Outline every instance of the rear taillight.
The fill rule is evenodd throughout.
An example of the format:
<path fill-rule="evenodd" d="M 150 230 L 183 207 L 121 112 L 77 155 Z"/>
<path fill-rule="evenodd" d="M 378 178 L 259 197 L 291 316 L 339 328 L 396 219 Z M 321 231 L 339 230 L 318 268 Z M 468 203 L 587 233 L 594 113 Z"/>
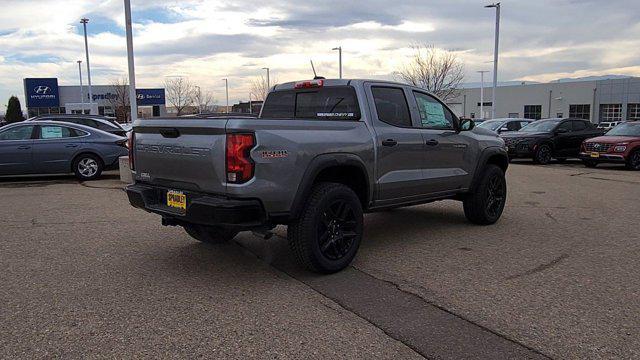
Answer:
<path fill-rule="evenodd" d="M 128 153 L 130 170 L 135 170 L 134 155 L 135 138 L 135 134 L 132 130 L 128 135 L 127 145 L 128 149 Z"/>
<path fill-rule="evenodd" d="M 254 163 L 250 157 L 250 151 L 255 145 L 255 138 L 253 134 L 226 134 L 226 165 L 227 181 L 231 183 L 243 183 L 249 180 L 253 177 L 254 169 Z"/>

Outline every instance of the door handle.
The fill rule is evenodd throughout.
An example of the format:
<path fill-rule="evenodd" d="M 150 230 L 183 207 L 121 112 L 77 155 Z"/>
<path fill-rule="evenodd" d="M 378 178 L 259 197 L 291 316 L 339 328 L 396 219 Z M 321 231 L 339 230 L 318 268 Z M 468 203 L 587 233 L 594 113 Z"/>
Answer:
<path fill-rule="evenodd" d="M 70 148 L 74 148 L 78 146 L 77 144 L 66 144 L 65 147 Z"/>
<path fill-rule="evenodd" d="M 19 145 L 17 149 L 22 150 L 30 149 L 32 147 L 28 145 L 21 145 L 20 147 Z"/>
<path fill-rule="evenodd" d="M 426 141 L 425 144 L 429 146 L 436 146 L 440 143 L 436 140 L 434 139 L 430 139 Z"/>
<path fill-rule="evenodd" d="M 383 140 L 382 143 L 383 146 L 389 146 L 391 147 L 397 145 L 397 141 L 393 139 L 385 139 L 387 140 Z"/>

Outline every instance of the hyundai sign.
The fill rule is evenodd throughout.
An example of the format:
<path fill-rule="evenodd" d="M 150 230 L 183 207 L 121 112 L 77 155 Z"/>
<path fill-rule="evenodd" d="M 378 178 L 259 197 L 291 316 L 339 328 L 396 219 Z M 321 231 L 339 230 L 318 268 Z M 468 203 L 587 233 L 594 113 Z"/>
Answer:
<path fill-rule="evenodd" d="M 30 108 L 35 107 L 59 107 L 59 95 L 57 78 L 26 78 L 24 81 L 24 91 L 26 99 L 26 106 Z"/>
<path fill-rule="evenodd" d="M 142 106 L 165 105 L 165 89 L 160 88 L 156 89 L 136 89 L 137 105 Z"/>

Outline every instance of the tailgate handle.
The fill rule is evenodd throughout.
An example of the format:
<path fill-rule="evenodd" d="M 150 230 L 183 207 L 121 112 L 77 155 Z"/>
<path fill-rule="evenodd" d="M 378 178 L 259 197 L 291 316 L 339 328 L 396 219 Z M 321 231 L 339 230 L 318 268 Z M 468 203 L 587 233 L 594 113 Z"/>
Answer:
<path fill-rule="evenodd" d="M 158 130 L 162 136 L 166 138 L 176 138 L 180 136 L 180 132 L 175 128 L 162 128 Z"/>

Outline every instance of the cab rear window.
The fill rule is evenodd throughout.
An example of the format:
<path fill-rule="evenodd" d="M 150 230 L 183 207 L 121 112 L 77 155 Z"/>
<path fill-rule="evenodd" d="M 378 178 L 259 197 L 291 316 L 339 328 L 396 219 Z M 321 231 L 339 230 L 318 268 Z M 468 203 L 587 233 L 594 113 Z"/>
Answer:
<path fill-rule="evenodd" d="M 341 87 L 331 87 L 314 89 L 294 90 L 279 91 L 270 93 L 268 96 L 261 114 L 261 118 L 291 119 L 343 120 L 356 120 L 360 119 L 360 111 L 354 89 L 348 86 Z"/>

